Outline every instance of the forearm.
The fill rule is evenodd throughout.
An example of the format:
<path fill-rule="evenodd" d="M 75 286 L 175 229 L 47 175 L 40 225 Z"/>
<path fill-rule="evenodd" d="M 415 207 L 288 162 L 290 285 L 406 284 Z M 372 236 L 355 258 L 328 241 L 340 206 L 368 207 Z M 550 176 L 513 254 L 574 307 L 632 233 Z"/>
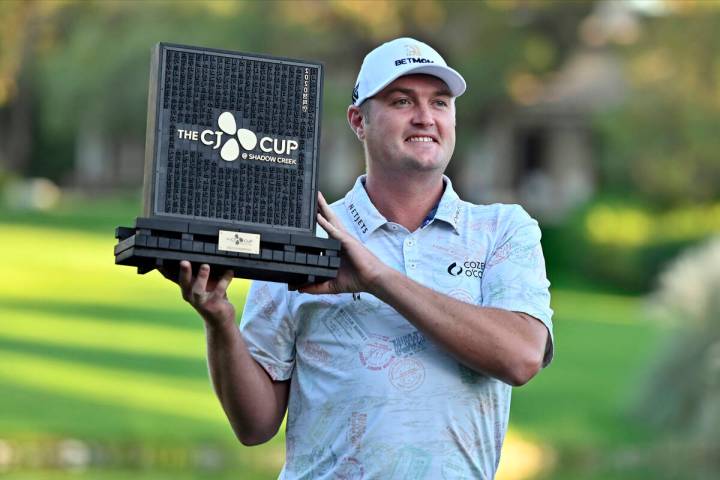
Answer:
<path fill-rule="evenodd" d="M 521 385 L 527 382 L 541 367 L 547 333 L 545 328 L 539 321 L 528 315 L 487 307 L 480 307 L 459 301 L 428 288 L 389 268 L 370 285 L 370 293 L 394 308 L 410 322 L 459 361 L 469 367 L 513 385 Z"/>
<path fill-rule="evenodd" d="M 214 388 L 235 433 L 243 444 L 253 445 L 265 442 L 274 436 L 282 422 L 287 402 L 287 382 L 274 382 L 251 355 L 246 344 L 233 320 L 229 320 L 218 325 L 206 323 L 208 367 Z"/>

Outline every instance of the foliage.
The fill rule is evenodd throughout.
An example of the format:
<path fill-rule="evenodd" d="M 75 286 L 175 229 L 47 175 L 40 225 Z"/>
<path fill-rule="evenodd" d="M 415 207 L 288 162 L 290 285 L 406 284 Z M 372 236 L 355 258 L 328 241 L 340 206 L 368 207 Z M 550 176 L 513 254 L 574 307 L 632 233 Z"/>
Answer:
<path fill-rule="evenodd" d="M 625 198 L 603 196 L 596 199 L 574 213 L 565 224 L 555 227 L 544 227 L 543 232 L 543 242 L 551 280 L 556 276 L 562 279 L 569 276 L 574 283 L 582 278 L 618 290 L 630 292 L 646 292 L 653 288 L 658 274 L 682 250 L 720 232 L 720 203 L 702 204 L 666 209 Z"/>
<path fill-rule="evenodd" d="M 652 300 L 663 319 L 672 321 L 675 326 L 671 340 L 660 353 L 651 376 L 646 382 L 642 405 L 652 403 L 653 409 L 639 408 L 639 414 L 645 419 L 686 443 L 706 448 L 700 452 L 700 457 L 717 455 L 717 447 L 720 443 L 720 362 L 720 272 L 720 237 L 716 237 L 710 241 L 689 250 L 671 264 L 660 277 L 660 285 Z"/>
<path fill-rule="evenodd" d="M 598 117 L 596 125 L 602 153 L 601 171 L 606 189 L 619 193 L 630 193 L 667 208 L 694 202 L 706 203 L 716 200 L 720 192 L 720 140 L 715 127 L 720 121 L 720 40 L 717 33 L 720 28 L 720 9 L 702 8 L 702 1 L 668 15 L 647 18 L 643 25 L 644 31 L 635 45 L 618 52 L 625 57 L 630 87 L 623 105 Z"/>
<path fill-rule="evenodd" d="M 14 2 L 4 5 L 3 27 L 18 48 L 10 52 L 0 48 L 0 59 L 16 67 L 0 70 L 1 83 L 20 85 L 19 77 L 26 78 L 21 87 L 33 92 L 32 161 L 21 173 L 40 172 L 58 181 L 72 168 L 74 143 L 79 130 L 91 128 L 114 138 L 143 138 L 146 119 L 146 99 L 150 47 L 162 41 L 325 61 L 327 66 L 324 121 L 341 126 L 347 122 L 344 117 L 354 79 L 363 55 L 378 43 L 399 35 L 415 36 L 434 45 L 464 74 L 470 86 L 463 101 L 458 114 L 460 128 L 474 130 L 496 111 L 508 105 L 508 82 L 519 75 L 545 76 L 558 68 L 573 48 L 577 23 L 590 9 L 593 2 L 442 2 L 438 0 L 411 2 L 340 0 L 333 1 L 223 2 L 92 2 L 39 0 L 35 2 Z M 0 96 L 0 107 L 13 99 Z M 22 35 L 23 31 L 37 32 L 33 35 Z M 458 137 L 472 139 L 472 133 Z M 18 60 L 16 52 L 26 52 Z"/>
<path fill-rule="evenodd" d="M 700 239 L 712 234 L 720 232 L 720 203 L 705 205 L 696 205 L 658 212 L 654 212 L 649 209 L 631 205 L 625 202 L 621 204 L 597 203 L 589 210 L 586 217 L 586 230 L 589 238 L 594 244 L 622 247 L 643 247 L 651 245 Z"/>

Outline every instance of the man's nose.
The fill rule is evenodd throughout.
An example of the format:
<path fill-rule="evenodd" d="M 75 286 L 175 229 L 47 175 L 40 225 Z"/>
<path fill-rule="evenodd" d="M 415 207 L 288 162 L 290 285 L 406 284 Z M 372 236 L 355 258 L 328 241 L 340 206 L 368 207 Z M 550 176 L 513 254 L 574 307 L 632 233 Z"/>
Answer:
<path fill-rule="evenodd" d="M 413 122 L 415 125 L 432 126 L 434 123 L 434 118 L 430 106 L 421 104 L 417 104 L 414 109 Z"/>

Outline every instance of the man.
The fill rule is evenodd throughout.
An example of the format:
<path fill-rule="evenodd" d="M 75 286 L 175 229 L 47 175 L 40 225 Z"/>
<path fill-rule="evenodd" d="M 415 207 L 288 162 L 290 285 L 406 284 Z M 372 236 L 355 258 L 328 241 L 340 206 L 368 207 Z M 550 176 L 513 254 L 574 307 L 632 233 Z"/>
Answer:
<path fill-rule="evenodd" d="M 494 478 L 508 421 L 511 385 L 523 385 L 552 358 L 552 327 L 548 288 L 537 223 L 516 205 L 477 206 L 459 200 L 444 172 L 455 146 L 455 99 L 465 91 L 465 81 L 428 45 L 406 37 L 381 45 L 365 57 L 347 114 L 350 126 L 364 146 L 367 172 L 344 198 L 330 206 L 319 196 L 318 224 L 343 245 L 343 264 L 336 279 L 290 291 L 282 284 L 254 281 L 248 295 L 240 332 L 236 327 L 234 310 L 225 293 L 233 275 L 230 271 L 214 283 L 205 264 L 193 278 L 189 263 L 182 262 L 179 282 L 184 296 L 205 319 L 210 373 L 218 396 L 238 438 L 247 446 L 265 442 L 275 435 L 287 410 L 287 459 L 280 478 L 346 478 L 385 479 Z"/>

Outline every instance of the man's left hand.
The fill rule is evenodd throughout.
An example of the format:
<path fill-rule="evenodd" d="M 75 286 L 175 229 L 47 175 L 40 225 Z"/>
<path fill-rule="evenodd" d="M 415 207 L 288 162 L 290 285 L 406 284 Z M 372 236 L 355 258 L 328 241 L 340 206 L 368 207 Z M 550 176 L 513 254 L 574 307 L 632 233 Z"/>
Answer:
<path fill-rule="evenodd" d="M 318 294 L 333 294 L 370 291 L 377 282 L 378 278 L 389 268 L 355 238 L 347 232 L 340 221 L 327 203 L 322 194 L 318 192 L 318 201 L 319 211 L 317 215 L 317 220 L 330 237 L 339 240 L 341 244 L 341 254 L 342 262 L 336 278 L 323 282 L 298 288 L 301 293 Z"/>

